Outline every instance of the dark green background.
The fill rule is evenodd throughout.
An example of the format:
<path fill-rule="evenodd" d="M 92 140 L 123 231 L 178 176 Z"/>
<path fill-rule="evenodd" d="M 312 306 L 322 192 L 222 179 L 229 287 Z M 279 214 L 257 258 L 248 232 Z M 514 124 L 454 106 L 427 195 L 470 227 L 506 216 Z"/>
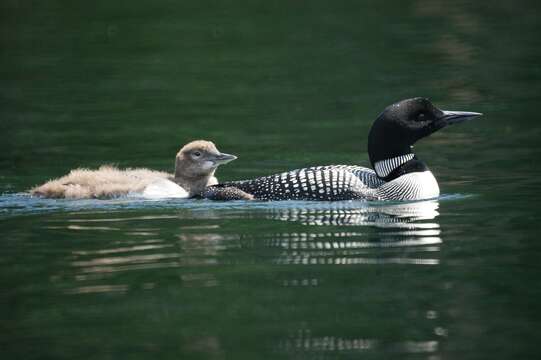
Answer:
<path fill-rule="evenodd" d="M 0 357 L 7 359 L 208 359 L 270 359 L 407 358 L 418 359 L 538 358 L 540 315 L 539 223 L 541 132 L 538 115 L 541 96 L 540 6 L 538 2 L 396 1 L 3 1 L 0 5 L 0 223 L 2 250 L 0 254 Z M 395 100 L 424 95 L 443 109 L 484 112 L 484 118 L 439 132 L 417 144 L 416 153 L 429 164 L 439 181 L 444 198 L 426 208 L 356 204 L 220 204 L 201 201 L 148 202 L 130 198 L 107 201 L 48 201 L 17 194 L 79 166 L 94 167 L 104 163 L 172 170 L 174 154 L 183 143 L 196 138 L 212 139 L 222 151 L 238 155 L 240 159 L 219 169 L 219 179 L 241 179 L 315 164 L 350 163 L 368 164 L 366 150 L 368 128 L 380 111 Z"/>

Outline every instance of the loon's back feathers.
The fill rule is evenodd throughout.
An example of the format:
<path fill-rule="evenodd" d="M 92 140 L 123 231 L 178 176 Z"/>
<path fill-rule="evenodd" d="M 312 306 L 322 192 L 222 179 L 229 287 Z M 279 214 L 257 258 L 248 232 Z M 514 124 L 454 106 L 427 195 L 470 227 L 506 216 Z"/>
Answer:
<path fill-rule="evenodd" d="M 282 173 L 250 180 L 226 183 L 225 186 L 232 186 L 252 195 L 257 199 L 264 200 L 344 200 L 361 197 L 362 194 L 370 195 L 370 191 L 383 183 L 376 175 L 374 171 L 365 167 L 350 165 L 328 165 L 298 169 Z"/>
<path fill-rule="evenodd" d="M 386 108 L 377 118 L 371 128 L 368 141 L 368 153 L 374 170 L 364 167 L 352 165 L 334 165 L 305 168 L 250 180 L 230 182 L 213 187 L 207 193 L 209 198 L 223 200 L 244 198 L 237 193 L 244 193 L 261 200 L 350 200 L 354 199 L 375 200 L 424 200 L 439 196 L 439 187 L 437 181 L 424 162 L 420 161 L 412 152 L 412 146 L 417 141 L 448 125 L 458 123 L 481 115 L 481 113 L 449 111 L 442 111 L 423 98 L 414 98 L 401 101 Z M 229 192 L 220 194 L 220 187 L 227 188 Z M 232 191 L 234 187 L 238 192 Z"/>
<path fill-rule="evenodd" d="M 353 200 L 410 200 L 436 198 L 439 194 L 439 188 L 436 180 L 430 171 L 416 172 L 409 173 L 387 182 L 379 178 L 373 170 L 365 167 L 352 165 L 328 165 L 298 169 L 274 175 L 248 180 L 222 183 L 216 187 L 211 186 L 205 197 L 215 200 L 229 200 L 250 199 L 240 195 L 232 189 L 251 195 L 257 200 L 305 200 L 328 201 Z M 217 191 L 218 186 L 229 189 L 223 192 Z"/>

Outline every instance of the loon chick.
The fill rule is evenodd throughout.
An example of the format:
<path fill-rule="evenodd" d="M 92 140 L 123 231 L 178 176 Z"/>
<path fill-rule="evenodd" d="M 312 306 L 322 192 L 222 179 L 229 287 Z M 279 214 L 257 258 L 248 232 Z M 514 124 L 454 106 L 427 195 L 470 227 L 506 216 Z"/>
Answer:
<path fill-rule="evenodd" d="M 440 110 L 426 98 L 413 98 L 400 101 L 387 107 L 374 122 L 369 133 L 368 142 L 368 153 L 373 170 L 365 167 L 354 165 L 332 165 L 305 168 L 250 180 L 230 182 L 209 187 L 206 191 L 206 197 L 221 200 L 237 199 L 236 193 L 231 190 L 235 188 L 260 200 L 324 200 L 329 201 L 359 199 L 370 200 L 422 200 L 438 197 L 440 192 L 437 181 L 425 163 L 417 158 L 411 147 L 419 140 L 449 125 L 462 122 L 483 115 L 475 112 L 447 111 Z M 220 192 L 219 187 L 226 187 L 225 195 Z"/>
<path fill-rule="evenodd" d="M 169 194 L 173 193 L 178 197 L 191 197 L 200 195 L 207 186 L 219 183 L 214 175 L 218 166 L 236 159 L 236 156 L 219 152 L 214 144 L 210 141 L 198 140 L 186 144 L 176 155 L 174 174 L 146 169 L 120 169 L 110 166 L 102 166 L 96 170 L 80 169 L 72 170 L 69 174 L 29 190 L 32 195 L 50 198 L 68 198 L 72 199 L 93 198 L 110 198 L 133 193 L 145 193 L 152 187 L 151 192 L 156 192 L 156 187 L 163 187 Z"/>

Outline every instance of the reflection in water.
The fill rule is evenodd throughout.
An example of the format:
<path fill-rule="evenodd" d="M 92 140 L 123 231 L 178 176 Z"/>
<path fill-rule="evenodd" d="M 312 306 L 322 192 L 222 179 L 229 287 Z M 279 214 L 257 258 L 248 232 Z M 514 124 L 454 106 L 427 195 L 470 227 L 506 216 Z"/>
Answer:
<path fill-rule="evenodd" d="M 79 294 L 100 293 L 124 292 L 128 290 L 128 285 L 96 285 L 94 286 L 80 286 L 66 291 L 67 294 Z"/>
<path fill-rule="evenodd" d="M 426 202 L 403 203 L 351 208 L 351 203 L 335 203 L 325 206 L 315 205 L 309 208 L 293 208 L 271 209 L 268 216 L 272 219 L 297 222 L 305 225 L 318 226 L 347 226 L 350 230 L 354 225 L 358 227 L 356 231 L 314 231 L 282 233 L 267 235 L 266 246 L 284 249 L 283 253 L 274 261 L 278 264 L 315 265 L 391 264 L 438 265 L 439 259 L 432 257 L 428 258 L 421 254 L 438 252 L 441 243 L 439 223 L 425 221 L 434 220 L 438 215 L 438 201 L 424 201 Z M 382 230 L 380 231 L 369 231 L 366 226 Z M 409 249 L 406 253 L 402 249 Z"/>
<path fill-rule="evenodd" d="M 310 207 L 302 207 L 279 208 L 270 210 L 271 218 L 282 220 L 299 222 L 305 225 L 347 225 L 387 227 L 412 228 L 410 229 L 423 228 L 439 228 L 439 225 L 434 223 L 424 224 L 416 224 L 415 221 L 426 220 L 432 220 L 438 216 L 438 201 L 428 201 L 405 203 L 399 203 L 352 208 L 350 203 L 340 203 L 340 202 L 321 205 L 317 204 Z"/>
<path fill-rule="evenodd" d="M 69 263 L 72 275 L 65 282 L 64 294 L 71 296 L 98 296 L 105 293 L 125 296 L 133 291 L 163 292 L 163 278 L 174 278 L 177 283 L 174 288 L 182 294 L 197 293 L 219 289 L 226 292 L 241 281 L 225 269 L 256 265 L 253 269 L 264 268 L 266 272 L 275 271 L 274 278 L 262 277 L 259 281 L 276 293 L 313 291 L 322 294 L 330 288 L 344 289 L 340 275 L 333 280 L 329 276 L 330 271 L 346 274 L 350 272 L 357 273 L 356 267 L 382 267 L 404 266 L 424 269 L 418 265 L 438 265 L 440 247 L 442 243 L 440 226 L 436 220 L 438 216 L 438 200 L 424 202 L 374 204 L 358 202 L 316 203 L 296 202 L 235 205 L 238 207 L 183 209 L 172 215 L 138 217 L 132 216 L 109 218 L 104 213 L 88 214 L 73 213 L 69 219 L 49 222 L 46 227 L 51 231 L 77 232 L 81 238 L 107 232 L 114 234 L 115 242 L 92 243 L 93 249 L 84 241 L 70 252 Z M 272 344 L 273 351 L 297 356 L 331 353 L 350 353 L 389 350 L 395 353 L 437 354 L 440 344 L 438 338 L 446 330 L 437 323 L 425 334 L 425 338 L 397 338 L 392 343 L 368 332 L 353 336 L 335 332 L 313 334 L 310 329 L 314 319 L 301 317 L 300 329 L 278 337 Z M 438 321 L 432 308 L 422 311 L 421 320 L 428 322 Z M 222 341 L 221 335 L 211 333 L 209 338 L 217 349 Z M 243 228 L 230 219 L 243 219 Z M 203 341 L 198 352 L 210 345 Z"/>
<path fill-rule="evenodd" d="M 418 265 L 439 265 L 440 227 L 435 220 L 439 214 L 437 200 L 408 203 L 371 204 L 350 202 L 324 203 L 282 203 L 253 209 L 248 206 L 238 209 L 205 209 L 183 212 L 176 216 L 133 217 L 115 218 L 114 226 L 103 226 L 100 222 L 111 224 L 111 218 L 79 218 L 76 213 L 63 227 L 55 224 L 46 228 L 57 230 L 62 228 L 83 233 L 95 231 L 113 231 L 123 235 L 122 239 L 98 249 L 80 249 L 72 251 L 71 266 L 76 270 L 75 279 L 79 281 L 95 281 L 119 273 L 169 268 L 191 268 L 246 263 L 257 263 L 281 265 L 376 265 L 395 264 Z M 221 217 L 260 218 L 298 223 L 306 226 L 303 231 L 251 232 L 246 234 L 236 231 L 224 232 L 220 225 L 208 222 Z M 221 282 L 210 272 L 185 272 L 181 276 L 182 284 L 188 286 L 216 286 Z M 185 217 L 199 219 L 200 225 L 181 225 L 175 233 L 164 234 L 156 223 L 182 222 Z M 283 279 L 282 286 L 308 285 L 317 286 L 319 280 L 315 277 L 308 279 Z M 246 257 L 240 256 L 245 250 L 254 250 L 259 256 Z M 69 293 L 89 292 L 86 287 Z M 144 226 L 130 226 L 143 220 Z M 346 226 L 342 229 L 335 229 L 336 226 Z M 110 291 L 119 291 L 117 286 Z M 97 289 L 106 291 L 106 287 Z"/>
<path fill-rule="evenodd" d="M 278 348 L 283 351 L 288 353 L 311 352 L 361 352 L 383 348 L 390 352 L 421 353 L 433 353 L 437 351 L 439 342 L 435 340 L 417 341 L 406 341 L 394 343 L 385 343 L 376 339 L 356 338 L 348 338 L 333 336 L 316 337 L 312 335 L 310 330 L 299 330 L 294 334 L 279 342 Z"/>

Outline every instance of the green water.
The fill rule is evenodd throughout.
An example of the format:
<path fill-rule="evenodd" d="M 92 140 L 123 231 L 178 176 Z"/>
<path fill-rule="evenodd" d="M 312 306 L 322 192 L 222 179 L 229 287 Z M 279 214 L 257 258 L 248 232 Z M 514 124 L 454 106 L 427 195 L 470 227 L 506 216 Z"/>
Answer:
<path fill-rule="evenodd" d="M 479 359 L 534 359 L 540 356 L 541 294 L 539 255 L 541 127 L 538 114 L 541 97 L 540 3 L 536 2 L 355 1 L 315 2 L 168 1 L 92 2 L 4 0 L 0 6 L 0 237 L 0 358 L 5 359 Z M 219 169 L 220 180 L 247 178 L 310 165 L 340 163 L 368 164 L 366 135 L 373 119 L 389 103 L 412 96 L 427 96 L 440 108 L 483 112 L 485 117 L 441 131 L 416 145 L 416 154 L 428 163 L 440 183 L 442 199 L 414 204 L 320 203 L 213 203 L 205 201 L 147 201 L 135 198 L 73 201 L 41 200 L 22 194 L 28 188 L 80 166 L 94 167 L 104 163 L 172 170 L 174 154 L 183 143 L 196 138 L 212 139 L 222 151 L 239 155 L 239 159 Z"/>

